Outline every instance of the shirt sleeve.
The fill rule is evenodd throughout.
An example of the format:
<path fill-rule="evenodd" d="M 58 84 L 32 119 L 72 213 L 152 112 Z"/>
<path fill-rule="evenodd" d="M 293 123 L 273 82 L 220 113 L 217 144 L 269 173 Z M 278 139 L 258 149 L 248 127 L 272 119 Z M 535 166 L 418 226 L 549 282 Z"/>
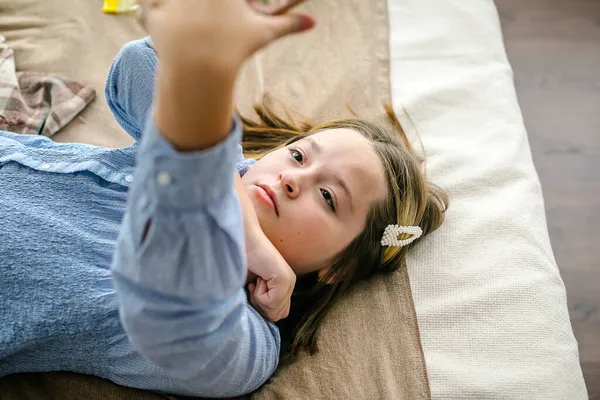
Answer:
<path fill-rule="evenodd" d="M 269 378 L 277 367 L 280 348 L 279 332 L 275 325 L 263 319 L 248 303 L 244 289 L 246 270 L 241 209 L 233 187 L 233 181 L 242 123 L 236 118 L 228 138 L 210 149 L 194 153 L 178 153 L 161 135 L 149 120 L 140 148 L 136 173 L 134 177 L 112 267 L 114 282 L 120 305 L 120 315 L 125 330 L 135 349 L 181 384 L 183 395 L 219 397 L 241 395 L 255 390 Z"/>
<path fill-rule="evenodd" d="M 156 54 L 153 50 L 149 36 L 146 38 L 132 41 L 124 45 L 113 61 L 109 70 L 105 87 L 105 96 L 109 107 L 115 118 L 121 126 L 134 140 L 138 141 L 142 134 L 143 128 L 152 104 L 155 84 L 155 78 L 158 61 Z"/>
<path fill-rule="evenodd" d="M 105 86 L 105 96 L 110 110 L 117 121 L 126 132 L 137 142 L 141 139 L 144 126 L 151 109 L 155 88 L 155 79 L 158 59 L 152 45 L 151 38 L 148 37 L 132 41 L 123 46 L 113 61 L 110 68 Z M 242 176 L 256 161 L 244 158 L 242 146 L 238 143 L 236 160 L 238 171 Z"/>

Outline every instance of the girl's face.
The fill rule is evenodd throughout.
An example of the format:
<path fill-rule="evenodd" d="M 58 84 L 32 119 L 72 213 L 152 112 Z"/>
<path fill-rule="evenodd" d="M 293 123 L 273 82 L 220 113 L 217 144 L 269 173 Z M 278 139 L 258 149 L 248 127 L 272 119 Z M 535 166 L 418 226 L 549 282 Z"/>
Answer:
<path fill-rule="evenodd" d="M 382 163 L 366 138 L 351 129 L 329 129 L 315 134 L 266 155 L 241 178 L 252 202 L 262 229 L 266 235 L 298 275 L 324 269 L 364 229 L 368 212 L 374 202 L 383 200 L 388 193 Z"/>

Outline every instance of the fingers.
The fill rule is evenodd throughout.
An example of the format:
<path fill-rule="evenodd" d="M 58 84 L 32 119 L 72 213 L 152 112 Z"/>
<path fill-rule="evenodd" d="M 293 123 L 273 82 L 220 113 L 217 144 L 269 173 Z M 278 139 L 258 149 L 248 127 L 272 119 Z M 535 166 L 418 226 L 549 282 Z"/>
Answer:
<path fill-rule="evenodd" d="M 269 291 L 268 286 L 266 281 L 260 277 L 257 278 L 258 291 L 258 295 L 264 295 L 269 293 Z"/>
<path fill-rule="evenodd" d="M 278 16 L 271 16 L 264 19 L 265 28 L 269 29 L 269 42 L 273 41 L 288 35 L 305 31 L 314 27 L 315 21 L 312 17 L 306 14 L 301 14 L 294 13 Z"/>
<path fill-rule="evenodd" d="M 256 286 L 254 283 L 250 283 L 248 286 L 250 297 L 250 302 L 253 307 L 260 312 L 263 316 L 267 317 L 264 313 L 263 309 L 262 308 L 258 302 L 256 294 Z"/>
<path fill-rule="evenodd" d="M 248 284 L 248 288 L 250 293 L 250 304 L 264 317 L 274 322 L 286 317 L 289 313 L 290 303 L 288 299 L 285 303 L 276 305 L 277 308 L 273 308 L 272 300 L 269 295 L 270 295 L 266 281 L 265 281 L 258 277 L 256 284 L 252 283 Z"/>
<path fill-rule="evenodd" d="M 276 293 L 279 291 L 273 288 L 269 289 L 267 281 L 258 276 L 256 283 L 248 283 L 248 289 L 250 293 L 250 304 L 266 318 L 274 322 L 285 318 L 289 315 L 291 304 L 291 293 L 286 293 L 285 300 L 281 297 L 281 293 Z"/>
<path fill-rule="evenodd" d="M 280 15 L 285 13 L 292 8 L 304 2 L 304 0 L 249 0 L 249 4 L 251 5 L 253 9 L 264 14 L 271 15 Z"/>

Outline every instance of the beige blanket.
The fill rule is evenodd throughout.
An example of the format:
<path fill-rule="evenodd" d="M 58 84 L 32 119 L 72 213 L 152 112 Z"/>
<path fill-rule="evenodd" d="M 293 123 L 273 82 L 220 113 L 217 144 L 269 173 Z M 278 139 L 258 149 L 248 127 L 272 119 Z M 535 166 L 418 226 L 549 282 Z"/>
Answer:
<path fill-rule="evenodd" d="M 399 271 L 391 277 L 382 277 L 358 287 L 329 314 L 320 333 L 320 353 L 303 357 L 296 363 L 279 371 L 273 379 L 252 397 L 258 399 L 286 398 L 295 399 L 426 399 L 430 397 L 429 387 L 407 271 Z M 347 115 L 346 104 L 363 116 L 378 118 L 383 116 L 382 103 L 389 100 L 388 22 L 386 0 L 332 0 L 314 2 L 308 6 L 317 18 L 318 28 L 308 35 L 286 39 L 255 56 L 242 72 L 237 97 L 242 112 L 248 112 L 252 103 L 268 92 L 299 112 L 319 119 Z M 116 147 L 128 145 L 131 141 L 112 118 L 102 95 L 105 76 L 112 58 L 126 41 L 143 36 L 142 30 L 130 16 L 103 15 L 99 2 L 85 0 L 0 0 L 0 31 L 16 51 L 19 69 L 60 73 L 96 88 L 99 98 L 64 130 L 55 139 Z M 14 376 L 0 380 L 0 399 L 109 399 L 158 398 L 152 394 L 121 388 L 104 380 L 62 373 Z"/>

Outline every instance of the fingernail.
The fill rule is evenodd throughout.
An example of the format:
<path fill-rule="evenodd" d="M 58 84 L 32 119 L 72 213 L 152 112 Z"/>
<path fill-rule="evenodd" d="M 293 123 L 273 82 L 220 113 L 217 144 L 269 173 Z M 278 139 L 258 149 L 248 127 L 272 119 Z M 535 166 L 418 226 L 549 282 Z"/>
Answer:
<path fill-rule="evenodd" d="M 298 16 L 300 30 L 303 31 L 308 30 L 314 27 L 315 25 L 315 20 L 310 16 L 302 14 Z"/>

